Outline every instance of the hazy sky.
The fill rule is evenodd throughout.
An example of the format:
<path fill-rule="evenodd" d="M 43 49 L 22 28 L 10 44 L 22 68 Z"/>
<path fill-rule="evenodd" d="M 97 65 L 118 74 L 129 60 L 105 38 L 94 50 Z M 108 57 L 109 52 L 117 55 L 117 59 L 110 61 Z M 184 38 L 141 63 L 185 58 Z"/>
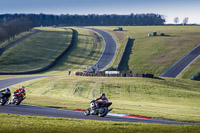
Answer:
<path fill-rule="evenodd" d="M 156 13 L 160 14 L 165 15 L 167 23 L 173 23 L 174 16 L 175 17 L 179 17 L 181 23 L 184 17 L 189 17 L 189 23 L 196 23 L 200 24 L 200 0 L 0 0 L 0 14 L 9 13 L 37 13 L 60 14 L 114 14 L 126 14 L 135 13 L 133 14 L 140 13 Z"/>

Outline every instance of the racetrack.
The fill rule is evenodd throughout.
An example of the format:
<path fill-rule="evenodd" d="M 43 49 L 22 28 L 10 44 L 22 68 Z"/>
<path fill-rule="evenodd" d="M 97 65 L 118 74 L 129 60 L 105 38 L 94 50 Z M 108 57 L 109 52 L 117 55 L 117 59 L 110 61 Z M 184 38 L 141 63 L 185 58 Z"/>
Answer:
<path fill-rule="evenodd" d="M 16 114 L 25 115 L 38 116 L 57 117 L 67 118 L 82 119 L 93 120 L 108 121 L 127 122 L 137 122 L 150 123 L 169 124 L 188 125 L 200 125 L 200 124 L 194 123 L 178 122 L 166 120 L 158 119 L 146 119 L 134 118 L 124 117 L 120 117 L 120 113 L 119 115 L 110 113 L 105 117 L 100 117 L 95 115 L 85 116 L 84 116 L 83 112 L 79 112 L 75 111 L 58 109 L 55 108 L 43 107 L 28 105 L 22 104 L 18 106 L 16 105 L 10 105 L 0 106 L 0 111 L 1 113 Z"/>
<path fill-rule="evenodd" d="M 16 114 L 27 115 L 38 116 L 59 117 L 67 118 L 84 119 L 95 120 L 108 121 L 129 122 L 137 122 L 152 123 L 169 124 L 190 125 L 200 125 L 200 124 L 194 123 L 177 122 L 173 121 L 166 120 L 160 119 L 148 119 L 138 118 L 126 117 L 122 117 L 123 114 L 114 114 L 110 113 L 106 117 L 90 116 L 86 116 L 81 112 L 66 110 L 59 109 L 46 107 L 42 107 L 29 105 L 22 104 L 18 106 L 14 105 L 10 105 L 0 106 L 0 112 L 3 113 Z M 113 59 L 115 55 L 116 49 L 117 48 L 116 43 L 111 35 L 106 32 L 99 30 L 95 29 L 91 29 L 101 34 L 104 39 L 105 45 L 106 45 L 103 53 L 101 57 L 97 62 L 96 65 L 97 63 L 98 70 L 101 70 L 107 66 Z M 57 75 L 52 75 L 48 76 L 35 76 L 29 77 L 13 78 L 0 80 L 0 88 L 4 88 L 23 82 L 39 78 L 50 77 L 55 76 Z"/>
<path fill-rule="evenodd" d="M 113 114 L 111 113 L 109 114 L 105 117 L 104 118 L 96 116 L 84 116 L 83 112 L 66 110 L 59 109 L 46 107 L 42 107 L 22 104 L 18 106 L 16 105 L 10 105 L 0 106 L 0 111 L 1 113 L 16 114 L 26 115 L 39 116 L 58 117 L 68 118 L 83 119 L 95 120 L 108 121 L 128 122 L 137 122 L 152 123 L 169 124 L 188 125 L 200 125 L 200 124 L 194 123 L 177 122 L 173 121 L 166 120 L 160 119 L 154 119 L 148 118 L 150 119 L 142 118 L 134 118 L 130 116 L 126 115 L 127 116 L 123 117 L 125 115 L 121 114 Z M 12 78 L 8 79 L 0 80 L 0 88 L 4 88 L 15 84 L 30 80 L 40 78 L 49 77 L 51 76 L 32 76 L 32 77 Z M 50 75 L 53 76 L 55 75 Z"/>
<path fill-rule="evenodd" d="M 161 73 L 160 77 L 166 77 L 177 78 L 188 66 L 200 56 L 200 44 L 198 45 L 191 51 L 187 54 L 181 59 L 172 66 L 166 71 L 162 74 Z"/>
<path fill-rule="evenodd" d="M 30 80 L 41 78 L 46 77 L 50 77 L 59 76 L 57 75 L 50 75 L 46 76 L 39 76 L 25 77 L 14 78 L 4 79 L 0 80 L 0 89 L 2 89 L 13 85 L 18 84 L 22 82 L 24 82 Z"/>
<path fill-rule="evenodd" d="M 115 55 L 117 48 L 117 44 L 113 37 L 112 36 L 112 35 L 107 32 L 106 32 L 102 30 L 90 28 L 86 28 L 92 30 L 100 34 L 104 41 L 104 50 L 101 56 L 97 62 L 91 67 L 93 68 L 97 71 L 99 71 L 103 69 L 111 63 Z"/>

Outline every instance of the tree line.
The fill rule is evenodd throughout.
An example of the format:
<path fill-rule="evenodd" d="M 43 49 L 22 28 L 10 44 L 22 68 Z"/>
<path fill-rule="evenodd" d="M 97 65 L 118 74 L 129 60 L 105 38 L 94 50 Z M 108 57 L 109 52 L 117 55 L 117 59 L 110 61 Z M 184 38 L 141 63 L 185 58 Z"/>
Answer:
<path fill-rule="evenodd" d="M 44 14 L 40 13 L 42 14 L 1 14 L 0 17 L 0 42 L 1 42 L 15 36 L 16 35 L 22 32 L 28 31 L 29 30 L 35 26 L 50 26 L 54 25 L 59 26 L 133 26 L 154 25 L 163 25 L 165 21 L 165 19 L 161 16 L 163 15 L 155 14 L 133 14 L 133 13 L 129 15 L 118 15 L 114 14 L 110 15 L 100 15 L 96 14 L 82 15 L 76 15 L 78 14 L 72 15 L 67 14 L 65 15 L 56 15 Z"/>
<path fill-rule="evenodd" d="M 96 14 L 80 15 L 68 15 L 70 14 L 64 15 L 58 15 L 38 14 L 4 14 L 0 15 L 0 22 L 19 18 L 24 17 L 28 18 L 33 22 L 34 26 L 39 26 L 43 25 L 46 26 L 57 25 L 76 26 L 126 26 L 145 25 L 163 25 L 165 21 L 165 19 L 161 16 L 163 15 L 155 14 L 133 14 L 133 13 L 129 15 L 118 15 L 114 14 L 110 15 L 100 15 Z"/>
<path fill-rule="evenodd" d="M 13 37 L 23 32 L 29 31 L 29 30 L 33 28 L 33 23 L 27 18 L 22 17 L 24 18 L 13 19 L 7 22 L 4 19 L 4 21 L 0 23 L 0 43 L 6 40 L 8 40 Z"/>

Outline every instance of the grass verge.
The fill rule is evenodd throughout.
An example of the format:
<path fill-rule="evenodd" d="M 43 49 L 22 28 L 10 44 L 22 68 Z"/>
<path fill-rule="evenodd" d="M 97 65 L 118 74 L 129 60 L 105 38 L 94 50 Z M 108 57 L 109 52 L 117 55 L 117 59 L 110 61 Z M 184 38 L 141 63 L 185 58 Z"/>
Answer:
<path fill-rule="evenodd" d="M 200 66 L 199 68 L 200 64 L 200 57 L 198 57 L 190 66 L 183 71 L 184 72 L 180 74 L 178 78 L 186 79 L 190 79 L 195 75 L 200 72 Z M 197 79 L 200 80 L 200 78 Z"/>
<path fill-rule="evenodd" d="M 24 133 L 28 131 L 30 133 L 42 133 L 46 132 L 53 133 L 57 132 L 62 133 L 70 132 L 93 133 L 100 133 L 104 132 L 115 133 L 146 133 L 146 132 L 151 133 L 172 133 L 170 132 L 179 133 L 184 133 L 188 132 L 193 133 L 199 133 L 200 131 L 200 126 L 182 125 L 172 125 L 152 124 L 138 123 L 116 122 L 97 121 L 73 119 L 61 118 L 44 117 L 28 116 L 16 115 L 4 114 L 0 113 L 0 118 L 1 116 L 0 123 L 1 125 L 0 132 L 9 133 L 13 132 L 18 133 Z"/>

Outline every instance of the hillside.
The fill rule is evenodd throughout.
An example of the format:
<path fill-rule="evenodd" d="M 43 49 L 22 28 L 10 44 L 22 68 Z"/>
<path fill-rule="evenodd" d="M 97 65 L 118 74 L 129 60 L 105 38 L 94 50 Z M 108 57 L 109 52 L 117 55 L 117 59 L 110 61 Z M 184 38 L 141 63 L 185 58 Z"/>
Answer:
<path fill-rule="evenodd" d="M 58 62 L 56 66 L 44 73 L 45 74 L 67 74 L 68 71 L 71 71 L 72 73 L 76 71 L 82 71 L 86 70 L 86 68 L 91 66 L 95 64 L 97 62 L 101 55 L 104 49 L 104 46 L 103 41 L 99 34 L 96 33 L 91 31 L 91 30 L 79 28 L 72 28 L 75 29 L 77 32 L 77 39 L 71 50 Z"/>
<path fill-rule="evenodd" d="M 175 63 L 196 46 L 200 43 L 200 26 L 142 26 L 144 27 L 136 26 L 131 26 L 127 27 L 123 27 L 124 31 L 112 31 L 117 27 L 94 27 L 105 30 L 112 34 L 117 41 L 118 45 L 118 50 L 115 59 L 112 64 L 115 68 L 119 61 L 125 45 L 128 36 L 133 39 L 135 39 L 131 52 L 128 63 L 129 69 L 135 73 L 150 73 L 154 74 L 158 76 L 168 69 L 171 66 Z M 154 36 L 148 37 L 148 33 L 154 33 L 152 32 L 157 31 L 158 36 Z M 196 73 L 196 71 L 200 71 L 199 67 L 196 69 L 192 67 L 190 69 L 191 73 Z M 164 33 L 166 36 L 160 36 L 160 33 Z M 188 79 L 192 77 L 182 76 Z"/>
<path fill-rule="evenodd" d="M 35 34 L 30 37 L 23 40 L 15 45 L 4 52 L 0 58 L 0 63 L 1 61 L 0 68 L 0 72 L 2 73 L 6 72 L 8 73 L 23 72 L 35 70 L 40 69 L 46 66 L 47 66 L 53 61 L 68 47 L 71 42 L 72 36 L 72 30 L 68 29 L 68 30 L 63 29 L 45 28 L 41 29 L 40 27 L 41 32 Z"/>

